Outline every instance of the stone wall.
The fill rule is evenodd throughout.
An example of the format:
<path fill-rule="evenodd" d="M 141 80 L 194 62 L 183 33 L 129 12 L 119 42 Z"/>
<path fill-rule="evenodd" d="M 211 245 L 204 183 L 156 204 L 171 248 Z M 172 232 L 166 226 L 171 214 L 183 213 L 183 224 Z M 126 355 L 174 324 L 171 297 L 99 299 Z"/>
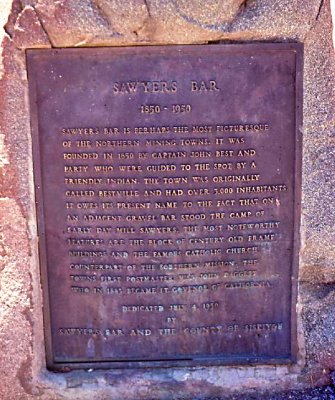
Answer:
<path fill-rule="evenodd" d="M 0 32 L 1 45 L 0 84 L 0 343 L 0 398 L 5 400 L 38 398 L 42 400 L 63 399 L 182 399 L 224 397 L 234 393 L 273 391 L 322 385 L 329 382 L 331 373 L 335 368 L 335 320 L 334 209 L 333 205 L 335 109 L 335 71 L 330 4 L 330 0 L 207 0 L 128 0 L 1 0 L 0 17 L 4 30 Z M 301 219 L 301 245 L 299 273 L 299 301 L 297 306 L 299 317 L 299 359 L 297 364 L 290 366 L 178 368 L 150 370 L 130 370 L 86 371 L 57 374 L 47 371 L 45 367 L 41 287 L 39 275 L 38 246 L 34 200 L 33 171 L 25 53 L 25 49 L 32 48 L 208 43 L 217 41 L 228 42 L 262 41 L 277 42 L 297 41 L 304 43 L 304 111 L 303 138 L 303 201 Z"/>

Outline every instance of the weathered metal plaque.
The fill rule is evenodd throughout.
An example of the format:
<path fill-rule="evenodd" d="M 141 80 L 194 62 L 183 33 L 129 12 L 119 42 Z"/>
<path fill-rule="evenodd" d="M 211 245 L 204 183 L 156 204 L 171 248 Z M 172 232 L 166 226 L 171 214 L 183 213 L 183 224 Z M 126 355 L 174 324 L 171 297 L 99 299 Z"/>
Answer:
<path fill-rule="evenodd" d="M 45 320 L 48 366 L 53 369 L 91 367 L 215 364 L 292 362 L 295 356 L 296 317 L 294 312 L 296 295 L 295 269 L 297 252 L 300 191 L 301 59 L 301 46 L 293 44 L 228 45 L 32 50 L 27 52 L 38 220 L 43 287 L 45 299 Z"/>

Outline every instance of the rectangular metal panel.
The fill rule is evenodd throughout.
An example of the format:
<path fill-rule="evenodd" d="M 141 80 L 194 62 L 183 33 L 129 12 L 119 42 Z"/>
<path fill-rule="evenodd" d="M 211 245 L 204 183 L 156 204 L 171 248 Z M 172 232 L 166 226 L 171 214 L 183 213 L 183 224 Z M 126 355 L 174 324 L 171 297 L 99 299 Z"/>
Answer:
<path fill-rule="evenodd" d="M 89 367 L 214 364 L 290 362 L 295 358 L 296 328 L 295 323 L 296 278 L 300 200 L 300 146 L 302 49 L 299 44 L 248 44 L 244 45 L 220 45 L 34 50 L 27 51 L 40 250 L 45 307 L 45 320 L 48 366 L 54 369 Z"/>

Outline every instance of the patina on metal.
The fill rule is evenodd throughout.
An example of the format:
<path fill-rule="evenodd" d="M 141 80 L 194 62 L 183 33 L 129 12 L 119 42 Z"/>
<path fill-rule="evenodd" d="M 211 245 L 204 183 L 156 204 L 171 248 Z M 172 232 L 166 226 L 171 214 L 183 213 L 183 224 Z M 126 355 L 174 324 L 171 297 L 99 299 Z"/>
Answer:
<path fill-rule="evenodd" d="M 294 361 L 296 356 L 296 280 L 300 203 L 301 112 L 302 48 L 299 44 L 243 44 L 153 47 L 28 50 L 27 55 L 41 269 L 45 306 L 45 325 L 48 368 L 56 369 L 213 364 L 286 363 Z"/>

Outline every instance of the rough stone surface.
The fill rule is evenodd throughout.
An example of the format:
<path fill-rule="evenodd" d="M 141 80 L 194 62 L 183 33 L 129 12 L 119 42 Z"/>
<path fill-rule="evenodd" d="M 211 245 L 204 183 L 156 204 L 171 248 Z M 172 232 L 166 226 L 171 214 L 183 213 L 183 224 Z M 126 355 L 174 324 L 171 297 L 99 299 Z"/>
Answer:
<path fill-rule="evenodd" d="M 68 399 L 143 399 L 147 400 L 188 399 L 334 399 L 334 390 L 329 386 L 308 391 L 274 394 L 279 391 L 305 388 L 331 384 L 335 368 L 335 320 L 334 209 L 333 204 L 334 192 L 335 66 L 330 9 L 330 0 L 184 0 L 131 0 L 126 2 L 118 0 L 1 0 L 0 9 L 1 32 L 0 97 L 0 398 L 6 400 L 21 399 L 61 400 Z M 111 46 L 157 44 L 205 43 L 218 41 L 301 41 L 305 45 L 303 152 L 303 194 L 299 283 L 299 335 L 300 357 L 298 363 L 292 366 L 187 368 L 181 369 L 74 372 L 54 375 L 45 369 L 44 358 L 41 291 L 39 278 L 36 223 L 35 214 L 25 52 L 25 48 L 91 46 Z"/>

